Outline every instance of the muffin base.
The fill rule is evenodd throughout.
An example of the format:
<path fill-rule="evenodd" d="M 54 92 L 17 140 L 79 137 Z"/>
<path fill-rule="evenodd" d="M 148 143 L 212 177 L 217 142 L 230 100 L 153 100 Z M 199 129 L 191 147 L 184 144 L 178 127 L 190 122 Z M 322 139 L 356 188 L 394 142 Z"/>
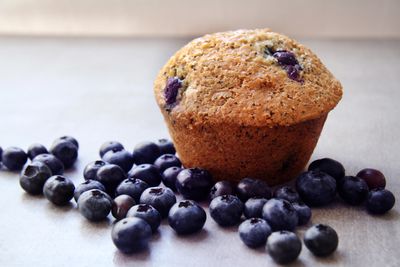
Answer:
<path fill-rule="evenodd" d="M 236 182 L 245 177 L 251 177 L 265 180 L 270 186 L 286 182 L 296 177 L 305 167 L 316 145 L 326 119 L 327 114 L 319 118 L 288 126 L 264 127 L 245 126 L 229 124 L 213 125 L 189 123 L 185 121 L 171 120 L 169 116 L 164 116 L 171 136 L 183 165 L 187 168 L 192 167 L 200 167 L 209 170 L 213 175 L 215 180 L 227 180 Z"/>

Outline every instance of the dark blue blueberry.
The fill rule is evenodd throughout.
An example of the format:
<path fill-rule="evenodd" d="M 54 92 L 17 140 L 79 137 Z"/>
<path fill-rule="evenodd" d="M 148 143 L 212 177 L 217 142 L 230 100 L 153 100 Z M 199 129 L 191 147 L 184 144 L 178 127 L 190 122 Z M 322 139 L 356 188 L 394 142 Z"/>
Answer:
<path fill-rule="evenodd" d="M 160 173 L 161 173 L 168 168 L 173 167 L 181 167 L 182 165 L 181 160 L 180 162 L 179 158 L 172 154 L 165 154 L 163 155 L 162 155 L 155 160 L 154 165 L 158 168 Z"/>
<path fill-rule="evenodd" d="M 298 62 L 294 54 L 294 53 L 287 51 L 281 50 L 283 51 L 278 51 L 274 52 L 272 56 L 275 57 L 280 65 L 291 65 L 293 66 L 298 64 Z"/>
<path fill-rule="evenodd" d="M 268 237 L 267 244 L 267 249 L 269 254 L 276 263 L 282 264 L 286 264 L 295 261 L 298 257 L 301 251 L 302 247 L 301 241 L 295 233 L 287 231 L 277 231 L 279 232 L 274 232 Z"/>
<path fill-rule="evenodd" d="M 87 180 L 82 183 L 78 185 L 75 189 L 74 196 L 75 201 L 77 202 L 82 193 L 83 193 L 89 190 L 96 189 L 100 190 L 105 192 L 106 190 L 103 184 L 96 180 Z"/>
<path fill-rule="evenodd" d="M 182 200 L 172 206 L 169 212 L 168 219 L 169 225 L 174 229 L 177 234 L 184 235 L 191 234 L 200 231 L 203 227 L 205 223 L 206 219 L 206 213 L 202 207 L 195 202 L 191 200 Z"/>
<path fill-rule="evenodd" d="M 19 182 L 21 187 L 28 193 L 34 195 L 43 193 L 43 188 L 44 184 L 48 178 L 52 176 L 51 170 L 44 163 L 38 162 L 33 162 L 24 167 L 22 172 L 20 178 Z"/>
<path fill-rule="evenodd" d="M 111 150 L 107 152 L 107 153 L 103 155 L 102 160 L 108 163 L 117 165 L 121 167 L 125 172 L 127 172 L 132 168 L 133 164 L 133 157 L 131 153 L 129 151 L 123 150 L 117 151 Z"/>
<path fill-rule="evenodd" d="M 134 199 L 128 195 L 118 195 L 114 200 L 112 204 L 112 207 L 111 211 L 113 216 L 118 220 L 120 220 L 126 217 L 128 212 L 136 203 Z"/>
<path fill-rule="evenodd" d="M 280 199 L 284 199 L 292 203 L 300 201 L 300 197 L 298 193 L 291 187 L 287 186 L 283 186 L 275 190 L 274 195 L 274 197 Z"/>
<path fill-rule="evenodd" d="M 145 182 L 139 179 L 131 178 L 129 178 L 124 180 L 120 183 L 116 189 L 115 194 L 116 196 L 125 194 L 130 196 L 138 203 L 141 195 L 145 189 L 149 188 L 149 185 Z"/>
<path fill-rule="evenodd" d="M 393 194 L 393 193 L 388 190 L 379 188 L 370 191 L 368 195 L 366 203 L 366 207 L 368 211 L 369 212 L 373 214 L 383 214 L 387 212 L 391 209 L 392 209 L 395 203 L 395 198 Z"/>
<path fill-rule="evenodd" d="M 153 233 L 156 232 L 161 222 L 161 216 L 157 209 L 156 210 L 153 206 L 146 204 L 138 204 L 140 205 L 136 205 L 129 209 L 128 214 L 127 212 L 127 217 L 135 217 L 140 218 L 144 220 L 149 224 L 151 228 Z"/>
<path fill-rule="evenodd" d="M 345 177 L 341 179 L 338 183 L 338 192 L 340 197 L 347 203 L 353 205 L 358 205 L 364 202 L 367 196 L 369 191 L 367 183 L 362 179 L 357 177 L 351 176 L 345 176 Z"/>
<path fill-rule="evenodd" d="M 107 164 L 107 163 L 101 160 L 96 160 L 96 161 L 89 163 L 85 168 L 83 174 L 85 180 L 98 180 L 97 175 L 97 171 L 103 166 Z"/>
<path fill-rule="evenodd" d="M 179 167 L 169 167 L 171 168 L 167 168 L 162 174 L 162 181 L 164 185 L 168 187 L 175 192 L 176 190 L 176 180 L 177 176 L 180 172 L 183 169 Z"/>
<path fill-rule="evenodd" d="M 182 86 L 182 82 L 179 78 L 175 77 L 171 78 L 168 78 L 166 85 L 166 86 L 164 89 L 164 95 L 166 103 L 168 106 L 175 104 L 176 100 L 179 90 Z"/>
<path fill-rule="evenodd" d="M 237 195 L 243 202 L 247 201 L 249 198 L 256 197 L 265 198 L 267 199 L 271 198 L 271 190 L 267 183 L 263 181 L 258 179 L 248 178 L 243 178 L 238 184 L 236 189 Z"/>
<path fill-rule="evenodd" d="M 63 163 L 64 167 L 68 169 L 70 167 L 74 164 L 78 156 L 78 147 L 73 143 L 69 141 L 65 140 L 58 140 L 54 142 L 50 148 L 50 152 L 55 156 Z"/>
<path fill-rule="evenodd" d="M 170 140 L 164 138 L 162 139 L 158 139 L 156 142 L 156 143 L 160 150 L 161 154 L 175 154 L 176 152 L 174 145 Z"/>
<path fill-rule="evenodd" d="M 158 145 L 152 142 L 141 142 L 135 146 L 133 151 L 134 163 L 138 165 L 147 163 L 149 164 L 153 164 L 154 162 L 161 154 L 160 147 L 159 149 Z"/>
<path fill-rule="evenodd" d="M 76 138 L 75 138 L 71 136 L 63 136 L 58 138 L 53 142 L 56 143 L 59 141 L 67 141 L 72 143 L 78 148 L 79 148 L 79 144 Z"/>
<path fill-rule="evenodd" d="M 56 205 L 66 205 L 73 197 L 75 188 L 74 185 L 71 180 L 66 177 L 58 175 L 54 175 L 49 178 L 45 183 L 43 189 L 43 193 L 46 198 L 51 202 Z"/>
<path fill-rule="evenodd" d="M 49 153 L 45 146 L 44 146 L 41 144 L 36 143 L 29 146 L 27 152 L 29 159 L 33 160 L 37 155 L 43 154 L 47 154 Z"/>
<path fill-rule="evenodd" d="M 378 170 L 369 168 L 367 168 L 358 172 L 356 176 L 364 180 L 367 184 L 370 190 L 378 188 L 385 188 L 386 184 L 386 179 L 383 173 Z"/>
<path fill-rule="evenodd" d="M 296 180 L 296 188 L 301 198 L 307 205 L 312 206 L 322 206 L 327 205 L 333 202 L 335 198 L 336 194 L 336 180 L 331 176 L 323 172 L 316 170 L 306 172 L 302 173 Z"/>
<path fill-rule="evenodd" d="M 222 195 L 224 196 L 219 196 L 213 199 L 210 204 L 209 207 L 210 214 L 216 223 L 223 227 L 232 226 L 238 224 L 240 221 L 244 206 L 238 197 L 231 195 Z"/>
<path fill-rule="evenodd" d="M 245 202 L 244 209 L 244 214 L 246 218 L 260 218 L 262 217 L 262 213 L 263 207 L 268 200 L 264 198 L 250 198 Z"/>
<path fill-rule="evenodd" d="M 218 196 L 227 195 L 234 195 L 235 193 L 235 189 L 231 182 L 230 181 L 222 180 L 224 181 L 219 181 L 214 184 L 214 185 L 210 190 L 209 199 L 211 200 L 216 197 Z"/>
<path fill-rule="evenodd" d="M 335 160 L 328 158 L 324 158 L 313 161 L 309 166 L 307 171 L 316 170 L 323 172 L 324 172 L 333 177 L 337 182 L 345 176 L 345 170 L 342 164 L 339 162 Z"/>
<path fill-rule="evenodd" d="M 169 211 L 172 206 L 176 203 L 176 199 L 175 195 L 172 190 L 168 188 L 156 187 L 150 187 L 152 188 L 147 188 L 142 194 L 140 198 L 140 203 L 143 204 L 147 204 L 152 206 L 157 209 L 162 217 L 163 218 L 167 217 Z"/>
<path fill-rule="evenodd" d="M 338 236 L 335 230 L 331 226 L 320 224 L 316 224 L 318 225 L 314 225 L 307 230 L 304 235 L 304 243 L 309 250 L 315 255 L 320 257 L 324 257 L 328 256 L 333 253 L 336 249 L 338 245 Z"/>
<path fill-rule="evenodd" d="M 111 210 L 113 202 L 110 196 L 104 192 L 100 190 L 96 189 L 92 189 L 82 193 L 78 200 L 78 208 L 80 213 L 87 219 L 94 222 L 99 221 L 106 219 Z"/>
<path fill-rule="evenodd" d="M 148 247 L 148 243 L 151 237 L 152 233 L 151 228 L 147 222 L 142 219 L 135 217 L 131 217 L 120 220 L 113 226 L 111 233 L 112 240 L 114 244 L 121 252 L 126 253 L 131 253 L 145 249 Z"/>
<path fill-rule="evenodd" d="M 272 233 L 271 229 L 269 225 L 265 220 L 258 218 L 250 218 L 241 223 L 238 230 L 239 231 L 239 235 L 242 241 L 248 246 L 252 248 L 261 247 L 259 246 L 265 245 L 269 235 Z"/>
<path fill-rule="evenodd" d="M 161 175 L 159 171 L 158 172 L 158 168 L 151 164 L 140 164 L 142 165 L 135 166 L 127 175 L 131 178 L 136 178 L 142 180 L 148 184 L 150 186 L 158 186 L 161 182 Z"/>
<path fill-rule="evenodd" d="M 51 154 L 38 154 L 33 160 L 33 162 L 38 161 L 43 163 L 47 165 L 50 169 L 53 175 L 60 175 L 64 173 L 64 166 L 63 164 L 58 158 Z"/>
<path fill-rule="evenodd" d="M 103 143 L 100 148 L 99 153 L 100 157 L 102 158 L 107 152 L 112 150 L 112 151 L 116 152 L 119 151 L 124 150 L 124 146 L 120 143 L 116 141 L 108 141 L 104 143 Z"/>
<path fill-rule="evenodd" d="M 176 184 L 177 191 L 185 198 L 195 200 L 201 200 L 206 199 L 208 195 L 213 184 L 213 179 L 211 175 L 207 170 L 198 168 L 188 168 L 190 169 L 185 169 L 180 172 L 177 177 Z"/>
<path fill-rule="evenodd" d="M 106 188 L 106 192 L 111 196 L 115 196 L 115 191 L 118 186 L 122 181 L 126 179 L 126 175 L 122 168 L 121 169 L 118 165 L 112 164 L 106 164 L 98 169 L 97 173 L 97 177 L 98 181 L 102 183 L 105 187 Z"/>
<path fill-rule="evenodd" d="M 290 65 L 281 66 L 286 70 L 286 71 L 289 78 L 296 81 L 303 83 L 303 81 L 300 77 L 300 73 L 301 69 L 300 65 L 296 65 L 294 66 Z"/>
<path fill-rule="evenodd" d="M 269 224 L 274 231 L 287 230 L 291 231 L 295 229 L 298 224 L 298 218 L 297 213 L 291 203 L 286 200 L 273 198 L 269 200 L 264 206 L 262 212 L 262 216 Z"/>
<path fill-rule="evenodd" d="M 5 167 L 12 171 L 21 171 L 28 158 L 27 154 L 21 148 L 15 147 L 8 147 L 3 151 L 2 156 L 2 162 Z"/>
<path fill-rule="evenodd" d="M 299 202 L 296 202 L 292 203 L 293 208 L 295 209 L 298 217 L 298 225 L 304 225 L 308 223 L 311 218 L 312 214 L 310 207 L 309 207 L 303 203 Z"/>

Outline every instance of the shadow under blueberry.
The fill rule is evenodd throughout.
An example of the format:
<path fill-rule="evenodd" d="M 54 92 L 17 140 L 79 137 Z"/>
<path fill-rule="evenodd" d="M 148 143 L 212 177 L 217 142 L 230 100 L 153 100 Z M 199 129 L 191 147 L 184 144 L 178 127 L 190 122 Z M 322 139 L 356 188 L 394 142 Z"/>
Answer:
<path fill-rule="evenodd" d="M 94 222 L 89 220 L 82 216 L 80 216 L 81 218 L 81 231 L 86 232 L 86 231 L 90 231 L 90 232 L 94 230 L 96 231 L 98 230 L 111 229 L 111 228 L 116 221 L 117 220 L 110 219 L 109 216 L 105 219 L 100 221 Z"/>
<path fill-rule="evenodd" d="M 25 192 L 22 192 L 21 196 L 22 202 L 29 202 L 33 201 L 44 200 L 45 198 L 43 194 L 39 194 L 35 195 L 29 194 Z"/>
<path fill-rule="evenodd" d="M 319 257 L 314 255 L 309 251 L 307 249 L 307 256 L 314 259 L 317 262 L 329 265 L 335 265 L 339 262 L 342 262 L 343 258 L 343 257 L 342 253 L 340 249 L 338 249 L 335 251 L 330 255 L 326 257 Z M 305 249 L 305 246 L 302 248 Z"/>
<path fill-rule="evenodd" d="M 393 221 L 398 220 L 400 219 L 400 215 L 398 211 L 394 209 L 391 210 L 384 214 L 378 215 L 380 214 L 374 214 L 368 213 L 368 215 L 373 217 L 379 219 L 386 221 Z"/>
<path fill-rule="evenodd" d="M 204 227 L 202 230 L 196 233 L 185 235 L 180 235 L 176 233 L 174 233 L 173 237 L 179 241 L 184 242 L 190 242 L 188 243 L 196 242 L 200 242 L 204 240 L 209 236 L 209 232 Z"/>
<path fill-rule="evenodd" d="M 125 254 L 121 252 L 118 250 L 115 251 L 113 260 L 114 264 L 119 266 L 129 262 L 146 261 L 150 260 L 151 254 L 151 249 L 148 247 L 144 249 L 130 254 Z"/>

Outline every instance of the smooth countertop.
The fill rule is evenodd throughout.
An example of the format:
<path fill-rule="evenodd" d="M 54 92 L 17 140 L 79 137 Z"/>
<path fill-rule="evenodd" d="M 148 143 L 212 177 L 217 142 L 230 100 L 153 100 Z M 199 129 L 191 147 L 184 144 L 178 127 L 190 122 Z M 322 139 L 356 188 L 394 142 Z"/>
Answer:
<path fill-rule="evenodd" d="M 109 39 L 1 37 L 0 42 L 0 147 L 19 146 L 25 149 L 32 143 L 39 142 L 49 146 L 56 137 L 67 134 L 75 136 L 80 142 L 79 159 L 74 168 L 65 174 L 77 184 L 83 180 L 82 173 L 85 164 L 98 158 L 98 149 L 105 140 L 119 140 L 130 150 L 137 142 L 169 136 L 152 95 L 152 82 L 158 70 L 171 54 L 188 40 L 182 39 Z M 223 266 L 275 266 L 265 249 L 251 250 L 240 241 L 236 227 L 222 229 L 208 216 L 204 231 L 189 237 L 177 237 L 165 222 L 153 237 L 148 251 L 128 256 L 119 253 L 111 242 L 110 230 L 113 219 L 100 223 L 90 223 L 78 213 L 75 203 L 62 208 L 55 207 L 42 197 L 30 197 L 19 186 L 17 173 L 11 173 L 2 169 L 0 173 L 0 208 L 2 212 L 0 223 L 0 266 Z M 343 162 L 349 175 L 355 175 L 361 168 L 370 167 L 380 169 L 387 176 L 387 186 L 396 196 L 400 197 L 400 119 L 400 41 L 336 41 L 302 40 L 314 50 L 342 83 L 345 90 L 343 99 L 329 117 L 312 158 L 331 157 Z M 339 248 L 335 254 L 325 259 L 315 258 L 304 246 L 299 258 L 292 266 L 399 266 L 398 245 L 400 238 L 400 205 L 396 204 L 391 212 L 383 216 L 369 216 L 362 207 L 349 207 L 339 201 L 335 205 L 313 210 L 312 222 L 330 224 L 339 234 Z M 297 233 L 302 236 L 306 227 L 300 227 Z"/>

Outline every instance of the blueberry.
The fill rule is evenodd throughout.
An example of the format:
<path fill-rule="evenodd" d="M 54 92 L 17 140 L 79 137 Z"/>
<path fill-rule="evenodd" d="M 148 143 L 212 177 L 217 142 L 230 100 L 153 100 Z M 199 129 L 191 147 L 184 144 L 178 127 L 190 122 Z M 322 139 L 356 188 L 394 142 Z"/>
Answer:
<path fill-rule="evenodd" d="M 51 170 L 44 163 L 38 162 L 33 162 L 24 167 L 22 172 L 20 178 L 19 182 L 21 187 L 28 193 L 34 195 L 43 193 L 43 188 L 44 184 L 48 178 L 52 176 Z"/>
<path fill-rule="evenodd" d="M 154 165 L 158 168 L 160 173 L 161 173 L 168 168 L 176 166 L 177 167 L 181 167 L 182 165 L 181 161 L 175 155 L 171 154 L 165 154 L 163 155 L 162 155 L 155 160 Z"/>
<path fill-rule="evenodd" d="M 298 224 L 299 226 L 307 224 L 311 218 L 312 214 L 310 207 L 301 202 L 296 202 L 292 203 L 293 208 L 295 209 L 298 217 Z"/>
<path fill-rule="evenodd" d="M 111 150 L 109 151 L 103 155 L 102 160 L 108 163 L 117 165 L 121 167 L 125 172 L 127 172 L 132 168 L 133 164 L 133 157 L 131 153 L 129 151 L 123 150 L 117 151 Z"/>
<path fill-rule="evenodd" d="M 205 223 L 206 219 L 206 213 L 202 207 L 201 207 L 195 202 L 191 200 L 182 200 L 172 206 L 169 212 L 168 219 L 169 225 L 174 229 L 176 233 L 182 235 L 191 234 L 200 231 L 203 227 Z"/>
<path fill-rule="evenodd" d="M 179 167 L 171 167 L 169 168 L 168 168 L 163 172 L 161 176 L 163 184 L 167 187 L 168 187 L 175 192 L 176 190 L 176 182 L 177 176 L 180 172 L 183 169 Z"/>
<path fill-rule="evenodd" d="M 275 190 L 274 195 L 274 197 L 280 199 L 284 199 L 292 203 L 300 201 L 300 197 L 298 193 L 292 188 L 288 186 L 284 186 Z"/>
<path fill-rule="evenodd" d="M 0 164 L 2 161 L 2 157 L 3 151 L 2 147 L 0 147 Z M 1 166 L 0 165 L 0 167 L 1 167 Z"/>
<path fill-rule="evenodd" d="M 149 188 L 149 185 L 145 182 L 139 179 L 129 178 L 124 180 L 120 183 L 116 189 L 115 194 L 116 196 L 125 194 L 130 196 L 138 203 L 141 195 L 145 189 Z"/>
<path fill-rule="evenodd" d="M 131 178 L 135 178 L 143 180 L 145 182 L 150 186 L 158 186 L 161 182 L 161 174 L 159 173 L 158 168 L 151 164 L 140 164 L 142 165 L 135 166 L 127 175 Z"/>
<path fill-rule="evenodd" d="M 368 186 L 364 180 L 360 178 L 352 176 L 345 176 L 345 177 L 341 179 L 338 183 L 338 192 L 340 197 L 347 203 L 353 205 L 358 205 L 364 202 L 368 194 L 369 190 L 368 191 Z"/>
<path fill-rule="evenodd" d="M 49 153 L 45 146 L 44 146 L 41 144 L 36 143 L 29 146 L 27 152 L 29 159 L 33 160 L 37 155 L 43 154 L 47 154 Z"/>
<path fill-rule="evenodd" d="M 262 212 L 262 216 L 269 224 L 274 231 L 285 230 L 293 231 L 298 224 L 298 218 L 297 213 L 291 203 L 286 200 L 280 199 L 270 199 L 264 206 Z"/>
<path fill-rule="evenodd" d="M 69 141 L 65 140 L 58 140 L 54 142 L 50 148 L 50 152 L 60 160 L 63 164 L 65 168 L 68 168 L 72 166 L 75 162 L 78 156 L 78 147 L 73 143 Z"/>
<path fill-rule="evenodd" d="M 331 176 L 323 172 L 316 170 L 306 172 L 302 173 L 296 180 L 296 188 L 301 198 L 307 205 L 314 206 L 322 206 L 327 205 L 333 202 L 335 198 L 336 194 L 336 180 Z"/>
<path fill-rule="evenodd" d="M 106 219 L 111 210 L 113 202 L 110 196 L 106 193 L 100 190 L 96 189 L 92 189 L 82 193 L 78 200 L 78 208 L 80 213 L 87 219 L 94 222 L 100 221 Z"/>
<path fill-rule="evenodd" d="M 216 183 L 214 185 L 210 190 L 209 199 L 211 200 L 216 197 L 218 196 L 227 195 L 233 195 L 235 194 L 235 190 L 234 187 L 231 182 L 224 180 L 223 181 L 219 181 Z"/>
<path fill-rule="evenodd" d="M 379 188 L 385 188 L 386 184 L 386 179 L 383 173 L 378 170 L 369 168 L 367 168 L 358 172 L 356 176 L 364 180 L 367 184 L 370 190 L 372 189 Z"/>
<path fill-rule="evenodd" d="M 258 218 L 250 218 L 241 223 L 238 230 L 239 231 L 239 235 L 242 241 L 248 246 L 252 248 L 260 247 L 266 243 L 268 236 L 272 233 L 271 229 L 269 225 L 265 220 Z"/>
<path fill-rule="evenodd" d="M 261 218 L 262 216 L 262 211 L 263 207 L 268 200 L 264 198 L 250 198 L 245 202 L 244 209 L 244 214 L 246 218 Z"/>
<path fill-rule="evenodd" d="M 93 189 L 97 189 L 105 192 L 106 190 L 103 184 L 96 180 L 87 180 L 82 183 L 78 185 L 75 189 L 74 196 L 75 201 L 77 202 L 82 193 Z"/>
<path fill-rule="evenodd" d="M 298 257 L 301 251 L 302 247 L 301 241 L 295 233 L 287 231 L 277 231 L 279 232 L 274 232 L 268 237 L 267 244 L 267 249 L 269 254 L 276 263 L 282 264 L 286 264 L 295 261 Z"/>
<path fill-rule="evenodd" d="M 108 141 L 104 143 L 103 143 L 100 148 L 99 153 L 100 157 L 102 158 L 107 152 L 112 150 L 112 151 L 116 152 L 119 151 L 124 150 L 124 146 L 120 143 L 116 141 Z"/>
<path fill-rule="evenodd" d="M 149 164 L 153 164 L 154 162 L 161 154 L 160 147 L 159 149 L 158 145 L 152 142 L 141 142 L 135 146 L 133 151 L 134 163 L 138 165 L 147 163 Z"/>
<path fill-rule="evenodd" d="M 64 166 L 63 164 L 58 158 L 51 154 L 39 154 L 41 155 L 37 155 L 33 160 L 33 162 L 38 161 L 43 163 L 47 165 L 50 169 L 53 175 L 60 175 L 64 173 Z"/>
<path fill-rule="evenodd" d="M 267 199 L 271 198 L 271 190 L 267 183 L 261 180 L 249 178 L 243 178 L 238 184 L 236 189 L 237 195 L 243 202 L 247 201 L 249 198 L 256 197 L 267 198 Z"/>
<path fill-rule="evenodd" d="M 170 140 L 164 138 L 162 139 L 158 139 L 156 142 L 156 143 L 160 150 L 161 154 L 175 154 L 176 152 L 174 145 Z"/>
<path fill-rule="evenodd" d="M 59 175 L 54 175 L 49 178 L 45 183 L 43 189 L 43 193 L 46 198 L 51 202 L 56 205 L 66 205 L 73 197 L 75 188 L 74 185 L 71 180 L 66 177 Z"/>
<path fill-rule="evenodd" d="M 185 169 L 180 172 L 177 177 L 176 184 L 177 191 L 185 198 L 195 200 L 200 200 L 205 199 L 208 195 L 213 184 L 213 179 L 211 175 L 207 170 L 198 168 L 192 168 L 188 169 Z"/>
<path fill-rule="evenodd" d="M 5 167 L 12 171 L 21 171 L 28 158 L 27 154 L 21 148 L 15 147 L 9 147 L 5 149 L 4 150 L 2 154 L 2 162 Z"/>
<path fill-rule="evenodd" d="M 314 225 L 307 230 L 304 235 L 304 243 L 309 250 L 315 255 L 320 257 L 324 257 L 329 255 L 333 253 L 336 249 L 338 245 L 338 236 L 335 230 L 331 226 L 320 224 L 316 224 L 318 225 Z"/>
<path fill-rule="evenodd" d="M 273 55 L 281 65 L 294 65 L 298 64 L 298 62 L 295 56 L 292 52 L 283 50 L 281 51 L 277 51 L 273 53 Z"/>
<path fill-rule="evenodd" d="M 83 174 L 85 180 L 97 180 L 97 171 L 103 166 L 107 164 L 107 163 L 101 160 L 96 160 L 96 161 L 89 163 L 85 168 Z"/>
<path fill-rule="evenodd" d="M 118 220 L 120 220 L 126 217 L 128 212 L 136 203 L 134 199 L 128 195 L 118 195 L 114 200 L 112 204 L 112 207 L 111 211 L 113 216 Z"/>
<path fill-rule="evenodd" d="M 116 223 L 113 227 L 111 233 L 112 240 L 114 244 L 121 252 L 126 253 L 132 253 L 137 251 L 142 250 L 148 247 L 148 243 L 151 237 L 152 233 L 151 228 L 147 222 L 142 219 L 135 217 L 130 217 L 121 220 Z"/>
<path fill-rule="evenodd" d="M 324 172 L 333 177 L 337 181 L 338 181 L 345 176 L 345 170 L 342 164 L 339 162 L 335 160 L 328 158 L 324 158 L 313 161 L 309 166 L 307 171 L 316 170 L 323 172 Z"/>
<path fill-rule="evenodd" d="M 126 179 L 126 175 L 124 171 L 118 165 L 112 164 L 106 164 L 98 169 L 97 173 L 97 177 L 98 181 L 102 183 L 105 187 L 106 191 L 109 195 L 114 196 L 115 190 L 122 181 Z"/>
<path fill-rule="evenodd" d="M 63 136 L 58 138 L 53 142 L 56 143 L 59 141 L 67 141 L 72 143 L 78 148 L 79 148 L 79 144 L 76 138 L 75 138 L 71 136 Z"/>
<path fill-rule="evenodd" d="M 300 82 L 304 82 L 303 81 L 300 77 L 300 71 L 302 70 L 301 66 L 297 64 L 298 65 L 284 65 L 282 66 L 285 71 L 286 71 L 289 78 L 296 81 Z"/>
<path fill-rule="evenodd" d="M 378 188 L 379 189 L 374 189 L 370 191 L 367 197 L 366 205 L 367 211 L 373 214 L 383 214 L 387 212 L 391 209 L 392 209 L 395 203 L 395 198 L 393 194 L 389 190 Z"/>
<path fill-rule="evenodd" d="M 223 227 L 232 226 L 238 224 L 240 221 L 244 206 L 242 202 L 241 202 L 239 198 L 233 195 L 222 195 L 224 196 L 219 196 L 213 199 L 210 204 L 209 207 L 210 214 L 216 223 Z"/>
<path fill-rule="evenodd" d="M 166 85 L 166 86 L 164 89 L 164 95 L 167 106 L 170 106 L 176 103 L 176 100 L 179 90 L 182 86 L 182 80 L 176 77 L 172 77 L 174 78 L 168 78 Z"/>
<path fill-rule="evenodd" d="M 140 218 L 144 220 L 149 224 L 151 228 L 153 233 L 156 232 L 161 222 L 161 216 L 157 209 L 156 210 L 153 206 L 146 204 L 138 204 L 140 205 L 136 205 L 129 209 L 128 214 L 127 212 L 127 217 L 135 217 Z"/>
<path fill-rule="evenodd" d="M 172 206 L 176 203 L 176 199 L 175 195 L 172 190 L 168 188 L 156 187 L 150 187 L 145 190 L 142 194 L 140 198 L 140 203 L 143 204 L 147 204 L 152 206 L 157 209 L 162 217 L 163 218 L 167 217 L 169 211 Z"/>

